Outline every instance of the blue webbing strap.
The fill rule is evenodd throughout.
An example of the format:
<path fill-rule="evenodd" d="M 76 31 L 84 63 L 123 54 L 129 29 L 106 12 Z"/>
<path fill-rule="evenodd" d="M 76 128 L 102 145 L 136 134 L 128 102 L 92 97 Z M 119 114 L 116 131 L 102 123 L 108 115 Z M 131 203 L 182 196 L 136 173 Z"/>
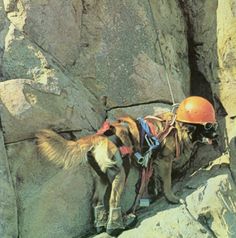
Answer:
<path fill-rule="evenodd" d="M 139 117 L 139 118 L 136 119 L 139 121 L 139 122 L 142 128 L 141 137 L 141 146 L 143 145 L 143 141 L 145 137 L 145 132 L 147 136 L 146 140 L 151 150 L 155 149 L 156 148 L 160 145 L 160 143 L 157 137 L 153 136 L 150 131 L 150 129 L 148 125 L 144 119 Z M 150 143 L 150 141 L 152 142 L 154 143 Z"/>
<path fill-rule="evenodd" d="M 160 143 L 157 137 L 156 137 L 151 134 L 149 126 L 143 118 L 137 118 L 140 124 L 142 129 L 141 132 L 141 148 L 143 145 L 144 139 L 145 139 L 149 147 L 149 148 L 145 153 L 144 155 L 143 155 L 138 152 L 135 153 L 135 157 L 138 163 L 142 165 L 143 167 L 147 167 L 148 165 L 149 159 L 151 158 L 152 152 L 155 149 L 160 145 Z"/>

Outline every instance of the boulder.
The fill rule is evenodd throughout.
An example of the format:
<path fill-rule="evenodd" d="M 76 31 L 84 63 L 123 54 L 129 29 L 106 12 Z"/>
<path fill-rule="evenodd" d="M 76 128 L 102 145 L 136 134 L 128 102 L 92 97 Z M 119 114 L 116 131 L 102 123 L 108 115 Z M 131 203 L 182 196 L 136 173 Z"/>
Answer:
<path fill-rule="evenodd" d="M 86 129 L 92 131 L 94 131 L 100 127 L 105 116 L 104 111 L 100 104 L 88 93 L 86 89 L 66 86 L 62 89 L 57 83 L 56 79 L 50 83 L 45 85 L 40 83 L 35 83 L 34 81 L 26 79 L 16 79 L 3 82 L 0 84 L 1 114 L 2 124 L 6 143 L 13 142 L 30 138 L 33 138 L 36 131 L 45 128 L 53 128 L 57 130 L 79 130 Z"/>
<path fill-rule="evenodd" d="M 221 101 L 228 115 L 227 116 L 223 124 L 225 128 L 224 133 L 227 134 L 227 139 L 229 143 L 231 156 L 231 170 L 235 180 L 236 176 L 236 164 L 235 160 L 236 150 L 235 142 L 236 134 L 235 126 L 236 118 L 236 108 L 235 106 L 236 96 L 234 91 L 236 82 L 235 78 L 236 74 L 235 62 L 236 60 L 236 34 L 234 28 L 236 23 L 235 14 L 235 2 L 227 0 L 225 1 L 220 0 L 218 5 L 217 14 L 217 30 L 218 34 L 217 43 L 218 50 L 219 68 L 219 77 L 218 94 Z"/>
<path fill-rule="evenodd" d="M 46 0 L 42 1 L 27 1 L 17 2 L 13 0 L 5 0 L 5 10 L 10 21 L 16 26 L 18 30 L 23 31 L 31 41 L 38 45 L 45 51 L 49 53 L 56 60 L 63 65 L 72 64 L 78 56 L 81 40 L 80 42 L 81 26 L 81 18 L 83 7 L 81 1 L 68 0 L 56 0 L 50 1 Z"/>
<path fill-rule="evenodd" d="M 188 85 L 190 78 L 189 70 L 187 66 L 188 62 L 184 24 L 184 19 L 181 10 L 176 2 L 172 0 L 171 4 L 161 1 L 156 4 L 152 2 L 140 1 L 117 1 L 113 3 L 109 1 L 105 1 L 97 3 L 94 1 L 83 1 L 86 3 L 83 17 L 82 34 L 83 46 L 76 62 L 69 70 L 78 80 L 81 80 L 99 97 L 104 95 L 107 96 L 107 103 L 109 108 L 115 106 L 129 106 L 129 105 L 158 100 L 171 102 L 171 98 L 166 79 L 166 70 L 168 74 L 174 91 L 174 95 L 176 102 L 182 99 L 184 95 L 189 95 L 189 90 Z M 162 58 L 158 41 L 160 41 L 161 48 L 164 55 Z M 167 25 L 165 19 L 168 18 L 168 23 Z M 162 65 L 166 63 L 166 68 Z M 176 21 L 179 23 L 177 27 Z"/>
<path fill-rule="evenodd" d="M 5 14 L 3 1 L 1 1 L 0 4 L 0 80 L 2 80 L 3 73 L 2 70 L 3 70 L 2 63 L 3 65 L 2 59 L 4 51 L 5 40 L 5 36 L 8 30 L 8 28 L 9 24 Z"/>
<path fill-rule="evenodd" d="M 33 141 L 27 141 L 9 144 L 7 147 L 7 153 L 10 166 L 10 170 L 17 198 L 17 208 L 19 232 L 20 236 L 25 238 L 58 237 L 68 238 L 75 237 L 80 237 L 85 234 L 90 233 L 93 228 L 93 210 L 91 205 L 91 201 L 94 189 L 94 182 L 91 176 L 91 168 L 88 164 L 75 168 L 66 171 L 56 167 L 50 162 L 39 156 L 36 149 L 35 142 Z M 135 190 L 135 185 L 138 179 L 139 171 L 133 168 L 130 172 L 122 199 L 122 207 L 124 212 L 131 208 L 136 195 Z M 16 217 L 4 218 L 4 226 L 8 228 L 7 223 L 13 231 L 14 225 L 12 219 Z M 12 199 L 9 195 L 9 200 L 4 200 L 4 204 L 9 205 L 16 201 L 14 195 Z M 5 212 L 16 211 L 16 205 L 10 208 L 5 207 Z M 11 224 L 6 222 L 11 220 Z"/>
<path fill-rule="evenodd" d="M 5 148 L 2 130 L 0 130 L 0 152 L 1 150 L 0 157 L 0 185 L 1 183 L 0 190 L 0 237 L 4 238 L 11 237 L 18 237 L 18 218 L 17 213 L 16 196 L 15 191 L 13 185 L 12 177 L 10 172 L 8 158 L 7 159 L 7 154 Z"/>
<path fill-rule="evenodd" d="M 184 21 L 180 7 L 174 2 L 169 5 L 163 2 L 159 5 L 152 3 L 132 1 L 118 2 L 114 5 L 108 1 L 99 2 L 88 0 L 80 2 L 60 0 L 46 1 L 27 1 L 17 2 L 10 0 L 5 0 L 4 5 L 7 16 L 11 24 L 5 39 L 5 48 L 3 58 L 3 70 L 5 79 L 24 78 L 34 79 L 41 82 L 45 79 L 45 74 L 49 74 L 58 67 L 71 76 L 80 88 L 81 81 L 96 97 L 107 96 L 108 107 L 128 105 L 158 100 L 162 102 L 172 102 L 167 82 L 168 77 L 172 87 L 175 102 L 181 101 L 189 92 L 188 84 L 190 78 L 187 55 Z M 171 24 L 166 24 L 162 17 L 168 17 Z M 66 16 L 66 20 L 61 17 L 61 8 Z M 176 28 L 176 19 L 180 24 Z M 156 26 L 156 22 L 161 23 Z"/>
<path fill-rule="evenodd" d="M 140 209 L 139 215 L 141 219 L 135 228 L 124 232 L 119 237 L 125 238 L 132 237 L 143 237 L 143 236 L 151 238 L 160 237 L 166 238 L 171 237 L 184 237 L 188 238 L 193 237 L 224 237 L 231 238 L 235 237 L 236 233 L 234 222 L 236 219 L 236 196 L 236 186 L 232 179 L 231 174 L 228 168 L 229 162 L 229 158 L 226 154 L 217 159 L 204 169 L 203 168 L 189 177 L 186 177 L 181 185 L 182 189 L 178 189 L 178 194 L 183 198 L 183 205 L 170 205 L 165 200 L 161 199 L 157 201 L 147 210 L 141 211 Z M 104 233 L 94 237 L 98 238 L 104 238 L 109 237 Z M 179 187 L 177 183 L 175 188 Z"/>

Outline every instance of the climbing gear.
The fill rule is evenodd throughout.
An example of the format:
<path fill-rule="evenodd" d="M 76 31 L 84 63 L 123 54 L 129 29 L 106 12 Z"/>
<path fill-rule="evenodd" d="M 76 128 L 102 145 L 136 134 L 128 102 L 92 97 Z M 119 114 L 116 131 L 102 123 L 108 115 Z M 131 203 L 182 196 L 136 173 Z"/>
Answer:
<path fill-rule="evenodd" d="M 106 210 L 104 206 L 105 205 L 101 205 L 94 207 L 94 215 L 95 221 L 94 221 L 97 232 L 98 233 L 104 232 L 105 230 L 105 228 L 107 224 L 107 217 L 108 219 L 107 215 L 108 215 Z"/>
<path fill-rule="evenodd" d="M 216 123 L 215 112 L 215 111 L 212 105 L 209 101 L 204 98 L 197 96 L 190 96 L 183 100 L 180 104 L 179 108 L 177 109 L 176 116 L 176 120 L 182 122 L 195 124 L 199 124 L 206 125 L 209 123 L 214 124 Z"/>
<path fill-rule="evenodd" d="M 173 104 L 172 105 L 171 112 L 175 114 L 177 109 L 178 109 L 178 108 L 180 104 L 181 103 L 175 103 Z"/>
<path fill-rule="evenodd" d="M 150 137 L 149 138 L 147 134 L 144 136 L 149 148 L 142 157 L 141 153 L 137 152 L 134 155 L 138 164 L 139 164 L 143 167 L 147 168 L 148 166 L 148 164 L 153 152 L 160 144 L 158 140 L 153 140 L 156 142 L 154 143 Z"/>
<path fill-rule="evenodd" d="M 157 39 L 158 45 L 160 50 L 160 54 L 162 59 L 163 66 L 164 65 L 166 77 L 167 82 L 170 93 L 171 98 L 172 100 L 172 104 L 175 105 L 175 101 L 172 88 L 170 82 L 170 78 L 168 73 L 167 68 L 165 61 L 164 56 L 161 45 L 159 36 L 159 32 L 156 27 Z M 152 10 L 151 11 L 153 18 L 154 18 Z M 154 22 L 156 22 L 155 19 Z"/>
<path fill-rule="evenodd" d="M 177 131 L 174 125 L 175 123 L 176 117 L 177 116 L 172 113 L 169 113 L 169 117 L 168 119 L 164 119 L 160 116 L 162 115 L 156 116 L 149 116 L 145 117 L 146 121 L 150 128 L 153 135 L 159 139 L 160 143 L 169 135 L 171 131 L 174 131 L 175 140 L 176 150 L 176 160 L 179 158 L 180 154 L 180 147 L 178 139 Z M 156 121 L 156 123 L 161 123 L 161 124 L 165 123 L 164 129 L 160 131 L 156 131 L 157 125 L 156 127 L 152 121 Z"/>
<path fill-rule="evenodd" d="M 149 166 L 147 168 L 143 168 L 141 174 L 141 180 L 139 189 L 137 194 L 135 200 L 134 204 L 132 208 L 132 212 L 134 215 L 141 199 L 144 195 L 144 194 L 148 194 L 148 184 L 152 175 L 153 172 L 152 161 L 150 161 Z"/>
<path fill-rule="evenodd" d="M 175 115 L 172 113 L 170 113 L 170 119 L 166 120 L 160 117 L 154 116 L 148 116 L 143 119 L 138 118 L 138 122 L 140 123 L 141 127 L 141 148 L 143 145 L 143 140 L 144 142 L 143 136 L 148 144 L 148 149 L 143 156 L 139 153 L 136 152 L 135 155 L 137 162 L 142 165 L 141 180 L 139 189 L 131 212 L 135 213 L 136 210 L 139 204 L 141 199 L 144 195 L 144 194 L 148 194 L 147 187 L 148 189 L 148 184 L 153 172 L 152 161 L 151 156 L 154 150 L 158 148 L 163 140 L 169 135 L 171 131 L 174 131 L 175 142 L 176 146 L 176 159 L 178 159 L 180 155 L 180 148 L 177 131 L 174 126 L 175 120 Z M 165 123 L 164 127 L 162 126 L 163 129 L 161 131 L 157 131 L 158 126 L 154 123 L 161 124 Z M 152 139 L 155 138 L 155 140 Z"/>
<path fill-rule="evenodd" d="M 123 145 L 123 144 L 119 137 L 115 135 L 115 129 L 112 125 L 107 119 L 103 124 L 101 128 L 95 133 L 98 135 L 103 135 L 107 136 L 110 141 L 111 141 L 118 147 L 122 157 L 125 157 L 127 155 L 131 155 L 133 152 L 133 148 L 131 146 L 127 146 Z"/>
<path fill-rule="evenodd" d="M 107 119 L 102 125 L 102 127 L 98 130 L 97 130 L 96 134 L 99 135 L 101 135 L 105 133 L 109 130 L 110 130 L 110 123 Z"/>
<path fill-rule="evenodd" d="M 143 141 L 144 137 L 149 146 L 149 148 L 154 149 L 156 149 L 160 144 L 160 143 L 157 137 L 151 132 L 151 128 L 146 121 L 146 120 L 140 117 L 138 118 L 137 119 L 141 127 L 141 144 L 143 144 Z"/>
<path fill-rule="evenodd" d="M 142 147 L 144 143 L 144 138 L 148 146 L 148 149 L 143 156 L 140 152 L 136 152 L 134 155 L 138 164 L 139 164 L 143 167 L 147 168 L 149 163 L 149 161 L 152 155 L 153 151 L 159 147 L 160 143 L 157 137 L 152 134 L 150 130 L 150 128 L 145 119 L 141 118 L 139 118 L 137 119 L 141 127 L 141 147 Z"/>
<path fill-rule="evenodd" d="M 133 148 L 128 146 L 123 146 L 125 145 L 121 146 L 120 145 L 119 150 L 122 156 L 123 157 L 127 155 L 131 155 L 133 152 Z"/>

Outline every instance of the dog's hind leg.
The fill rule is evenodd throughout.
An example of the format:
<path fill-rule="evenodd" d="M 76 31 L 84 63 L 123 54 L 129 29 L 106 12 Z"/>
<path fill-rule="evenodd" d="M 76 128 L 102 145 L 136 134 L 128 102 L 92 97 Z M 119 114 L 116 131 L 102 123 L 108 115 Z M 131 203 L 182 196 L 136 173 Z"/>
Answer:
<path fill-rule="evenodd" d="M 164 194 L 167 200 L 172 203 L 179 203 L 179 198 L 172 192 L 171 183 L 172 161 L 173 160 L 168 157 L 164 157 L 158 160 L 158 174 L 160 177 L 163 183 L 163 188 Z"/>
<path fill-rule="evenodd" d="M 87 154 L 87 158 L 88 162 L 94 170 L 94 175 L 93 173 L 95 184 L 95 188 L 92 201 L 92 205 L 94 210 L 94 225 L 98 234 L 102 232 L 105 231 L 106 225 L 107 225 L 107 221 L 108 213 L 104 205 L 104 199 L 105 195 L 108 185 L 108 178 L 106 174 L 102 171 L 95 158 L 92 152 L 93 151 L 88 151 Z"/>
<path fill-rule="evenodd" d="M 124 189 L 126 177 L 125 171 L 123 167 L 122 166 L 119 172 L 115 177 L 112 183 L 112 187 L 111 192 L 109 203 L 109 217 L 107 227 L 107 232 L 109 235 L 116 236 L 121 232 L 123 231 L 125 227 L 124 226 L 121 208 L 120 204 L 121 200 L 121 196 Z"/>
<path fill-rule="evenodd" d="M 96 176 L 95 185 L 95 189 L 93 197 L 93 201 L 94 215 L 95 220 L 94 222 L 97 233 L 100 233 L 105 231 L 105 228 L 107 224 L 108 213 L 104 205 L 104 198 L 108 185 L 109 184 L 98 176 Z"/>

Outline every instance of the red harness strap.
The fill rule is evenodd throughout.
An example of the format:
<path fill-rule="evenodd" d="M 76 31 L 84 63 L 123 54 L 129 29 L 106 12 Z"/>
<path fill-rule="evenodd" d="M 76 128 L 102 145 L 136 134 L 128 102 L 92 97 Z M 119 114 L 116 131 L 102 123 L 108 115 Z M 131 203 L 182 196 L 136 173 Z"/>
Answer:
<path fill-rule="evenodd" d="M 148 116 L 144 118 L 149 127 L 151 133 L 159 139 L 157 140 L 160 140 L 159 135 L 156 129 L 157 129 L 155 125 L 150 121 L 147 119 L 153 119 L 160 122 L 164 122 L 163 121 L 161 118 L 152 116 Z"/>
<path fill-rule="evenodd" d="M 129 155 L 131 155 L 133 152 L 133 148 L 128 146 L 121 146 L 120 145 L 119 150 L 122 156 Z"/>
<path fill-rule="evenodd" d="M 144 168 L 142 169 L 141 178 L 141 182 L 140 186 L 139 191 L 135 200 L 135 202 L 132 209 L 132 213 L 136 213 L 135 212 L 138 206 L 138 204 L 140 200 L 146 192 L 147 195 L 148 193 L 147 188 L 148 190 L 148 184 L 153 172 L 152 161 L 151 161 L 148 168 Z"/>
<path fill-rule="evenodd" d="M 110 122 L 106 120 L 103 124 L 101 128 L 95 133 L 98 135 L 102 135 L 107 131 L 110 129 Z"/>
<path fill-rule="evenodd" d="M 127 155 L 131 155 L 133 152 L 133 148 L 131 146 L 127 146 L 123 145 L 122 146 L 118 146 L 120 152 L 122 156 L 123 157 Z M 109 121 L 106 120 L 103 124 L 101 128 L 95 133 L 98 135 L 105 135 L 103 134 L 109 130 L 111 125 Z"/>

